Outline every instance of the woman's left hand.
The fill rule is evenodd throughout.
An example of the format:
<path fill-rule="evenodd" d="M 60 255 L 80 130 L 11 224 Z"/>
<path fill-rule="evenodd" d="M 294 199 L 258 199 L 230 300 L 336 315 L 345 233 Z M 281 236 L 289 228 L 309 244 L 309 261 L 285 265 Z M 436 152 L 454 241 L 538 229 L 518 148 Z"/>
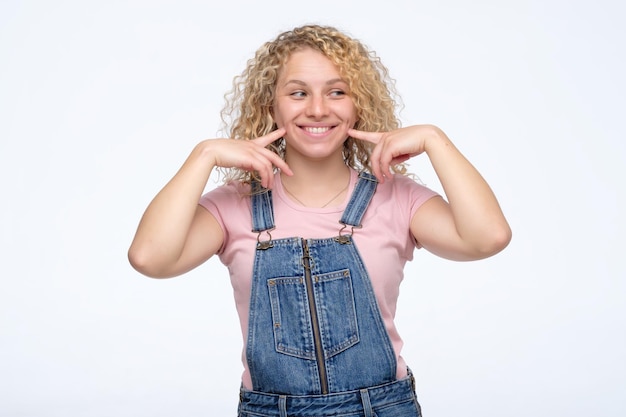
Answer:
<path fill-rule="evenodd" d="M 491 189 L 482 176 L 452 143 L 444 132 L 432 125 L 416 125 L 385 132 L 366 132 L 350 129 L 347 133 L 355 139 L 371 142 L 375 145 L 370 158 L 372 172 L 380 182 L 392 176 L 391 167 L 423 152 L 427 155 L 440 181 L 448 201 L 438 198 L 431 199 L 418 208 L 411 221 L 411 231 L 418 242 L 432 252 L 448 259 L 463 260 L 471 260 L 484 258 L 499 252 L 509 243 L 511 236 L 510 228 Z"/>
<path fill-rule="evenodd" d="M 426 151 L 426 143 L 428 139 L 436 135 L 436 127 L 429 125 L 416 125 L 397 129 L 387 132 L 367 132 L 354 129 L 349 129 L 347 134 L 356 139 L 361 140 L 375 144 L 370 159 L 373 173 L 381 183 L 385 178 L 393 174 L 391 170 L 392 166 L 403 162 Z"/>

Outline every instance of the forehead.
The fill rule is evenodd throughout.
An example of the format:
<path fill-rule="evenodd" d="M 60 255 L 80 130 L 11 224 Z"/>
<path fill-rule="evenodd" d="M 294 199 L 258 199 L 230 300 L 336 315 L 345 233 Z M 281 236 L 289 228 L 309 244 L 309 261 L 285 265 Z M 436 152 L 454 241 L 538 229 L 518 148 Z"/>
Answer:
<path fill-rule="evenodd" d="M 340 72 L 338 67 L 328 58 L 320 52 L 309 48 L 305 48 L 293 52 L 285 62 L 280 70 L 279 79 L 285 81 L 294 77 L 299 79 L 303 77 L 309 79 L 333 77 L 331 78 L 340 78 Z"/>

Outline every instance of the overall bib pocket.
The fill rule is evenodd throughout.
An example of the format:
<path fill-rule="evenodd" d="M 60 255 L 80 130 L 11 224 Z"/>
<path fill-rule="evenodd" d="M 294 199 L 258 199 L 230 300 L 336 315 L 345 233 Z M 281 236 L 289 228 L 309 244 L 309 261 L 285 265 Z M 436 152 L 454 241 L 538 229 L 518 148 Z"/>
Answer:
<path fill-rule="evenodd" d="M 348 268 L 322 274 L 315 274 L 311 277 L 313 292 L 309 295 L 304 277 L 280 277 L 267 279 L 271 307 L 274 338 L 276 351 L 283 354 L 314 361 L 316 357 L 316 343 L 312 326 L 319 325 L 319 339 L 317 344 L 321 344 L 326 360 L 360 342 L 352 281 Z M 312 323 L 311 307 L 315 309 L 318 324 Z"/>

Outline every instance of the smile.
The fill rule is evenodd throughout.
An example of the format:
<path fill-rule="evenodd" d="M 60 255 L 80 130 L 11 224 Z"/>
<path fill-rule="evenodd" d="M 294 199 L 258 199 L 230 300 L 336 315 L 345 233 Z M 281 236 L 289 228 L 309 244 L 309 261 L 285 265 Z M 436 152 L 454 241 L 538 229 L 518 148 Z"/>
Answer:
<path fill-rule="evenodd" d="M 301 128 L 310 133 L 317 134 L 321 134 L 326 132 L 330 130 L 332 128 L 330 127 L 303 127 Z"/>

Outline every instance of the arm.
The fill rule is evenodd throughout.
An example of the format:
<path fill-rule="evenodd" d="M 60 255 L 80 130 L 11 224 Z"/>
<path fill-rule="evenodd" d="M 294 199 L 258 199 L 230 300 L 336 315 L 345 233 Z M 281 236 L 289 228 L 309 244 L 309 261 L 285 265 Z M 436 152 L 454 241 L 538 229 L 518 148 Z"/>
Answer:
<path fill-rule="evenodd" d="M 384 133 L 350 132 L 353 137 L 376 143 L 371 160 L 374 173 L 382 182 L 390 172 L 390 166 L 413 156 L 426 153 L 442 185 L 448 202 L 440 198 L 432 198 L 418 209 L 411 222 L 411 232 L 424 248 L 440 256 L 455 260 L 472 260 L 484 258 L 494 255 L 506 247 L 511 239 L 511 230 L 490 187 L 480 174 L 452 143 L 445 133 L 436 127 L 429 125 L 417 125 Z"/>
<path fill-rule="evenodd" d="M 223 242 L 223 232 L 214 216 L 197 204 L 213 169 L 217 166 L 226 167 L 235 167 L 258 172 L 265 187 L 272 187 L 274 165 L 278 167 L 288 174 L 292 174 L 285 162 L 277 155 L 265 148 L 270 143 L 281 137 L 284 131 L 280 129 L 262 137 L 254 140 L 211 139 L 201 142 L 196 146 L 177 173 L 154 198 L 143 215 L 128 252 L 129 261 L 135 269 L 145 275 L 155 278 L 165 278 L 179 275 L 192 269 L 208 259 L 218 251 Z"/>

